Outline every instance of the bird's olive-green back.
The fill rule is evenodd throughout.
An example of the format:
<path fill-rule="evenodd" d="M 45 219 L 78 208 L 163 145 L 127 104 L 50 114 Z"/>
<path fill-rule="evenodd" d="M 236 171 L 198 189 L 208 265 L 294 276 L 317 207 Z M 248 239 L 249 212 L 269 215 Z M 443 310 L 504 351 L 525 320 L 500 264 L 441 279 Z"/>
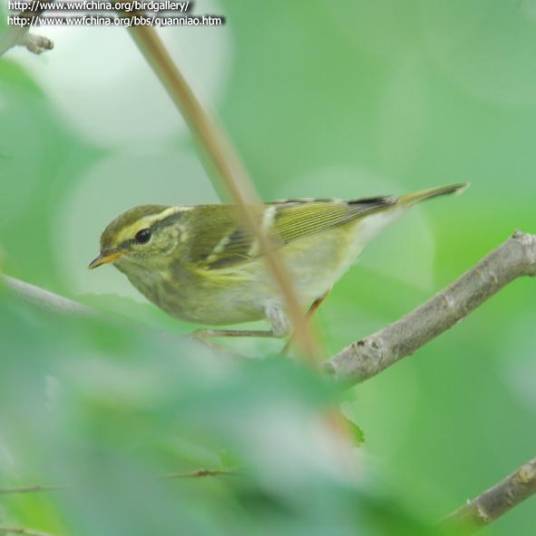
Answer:
<path fill-rule="evenodd" d="M 280 246 L 310 235 L 321 233 L 326 230 L 353 221 L 358 218 L 393 206 L 393 198 L 380 197 L 351 202 L 327 200 L 294 200 L 271 203 L 267 204 L 259 217 L 263 229 L 272 236 L 275 243 Z M 191 235 L 188 255 L 191 262 L 213 269 L 226 267 L 258 257 L 260 253 L 258 245 L 252 234 L 239 223 L 236 207 L 232 205 L 208 205 L 197 207 L 183 216 L 187 219 L 188 231 Z"/>

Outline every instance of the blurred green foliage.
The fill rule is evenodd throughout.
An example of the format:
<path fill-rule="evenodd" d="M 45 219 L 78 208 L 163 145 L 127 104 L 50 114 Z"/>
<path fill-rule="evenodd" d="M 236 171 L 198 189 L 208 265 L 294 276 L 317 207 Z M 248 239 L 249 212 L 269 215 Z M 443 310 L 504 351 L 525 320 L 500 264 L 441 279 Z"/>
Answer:
<path fill-rule="evenodd" d="M 425 526 L 390 499 L 362 486 L 356 487 L 343 471 L 345 464 L 329 457 L 338 451 L 325 445 L 331 434 L 318 417 L 341 398 L 335 386 L 288 359 L 238 360 L 210 354 L 201 347 L 152 329 L 134 330 L 131 324 L 109 318 L 75 318 L 36 310 L 8 292 L 3 292 L 1 304 L 3 335 L 2 373 L 0 377 L 1 465 L 1 488 L 27 481 L 66 485 L 65 489 L 30 495 L 2 495 L 9 526 L 18 523 L 63 534 L 139 535 L 156 534 L 353 534 L 358 527 L 374 535 L 393 529 L 399 534 L 432 534 Z M 167 473 L 188 473 L 204 467 L 233 471 L 227 476 L 201 478 L 163 478 Z"/>
<path fill-rule="evenodd" d="M 101 81 L 98 65 L 121 60 L 86 32 L 76 65 L 58 64 L 72 34 L 50 29 L 57 49 L 36 59 L 17 49 L 0 59 L 0 244 L 4 271 L 108 311 L 94 320 L 58 317 L 34 309 L 6 291 L 0 294 L 0 488 L 30 484 L 70 484 L 64 492 L 0 497 L 0 521 L 63 534 L 417 534 L 429 532 L 427 526 L 535 455 L 534 281 L 517 281 L 463 322 L 402 363 L 344 395 L 290 360 L 220 361 L 176 336 L 189 328 L 137 300 L 116 272 L 86 273 L 86 265 L 96 252 L 99 233 L 110 218 L 134 203 L 212 201 L 213 197 L 188 134 L 178 126 L 165 140 L 148 135 L 142 147 L 127 139 L 105 144 L 98 134 L 106 125 L 95 120 L 94 134 L 67 110 L 42 74 L 52 67 L 63 69 L 66 85 L 91 68 L 95 85 L 87 88 L 78 110 L 123 97 Z M 536 121 L 536 4 L 531 0 L 415 0 L 275 2 L 197 2 L 196 11 L 225 14 L 228 23 L 218 36 L 226 43 L 206 68 L 217 70 L 224 60 L 227 77 L 218 81 L 208 99 L 240 151 L 263 198 L 326 195 L 343 197 L 402 192 L 465 179 L 473 185 L 463 196 L 427 204 L 384 233 L 337 286 L 317 316 L 317 326 L 329 352 L 396 319 L 463 272 L 517 228 L 536 233 L 533 132 Z M 318 414 L 342 400 L 345 413 L 364 430 L 366 441 L 359 454 L 362 477 L 358 488 L 343 476 L 311 423 Z M 529 501 L 482 533 L 493 535 L 530 534 L 534 527 L 535 506 Z M 164 92 L 146 94 L 133 82 L 123 92 L 136 95 L 150 133 L 165 119 L 152 111 L 151 98 L 167 101 Z M 232 468 L 238 474 L 215 478 L 161 480 L 159 475 L 202 468 Z M 189 77 L 200 85 L 195 48 L 184 46 L 176 57 L 194 55 Z M 258 357 L 277 348 L 245 341 L 241 348 Z M 152 76 L 140 56 L 130 67 L 139 81 Z M 134 131 L 137 127 L 119 112 L 105 120 Z M 175 29 L 165 34 L 172 44 L 179 31 L 186 45 L 195 34 Z"/>

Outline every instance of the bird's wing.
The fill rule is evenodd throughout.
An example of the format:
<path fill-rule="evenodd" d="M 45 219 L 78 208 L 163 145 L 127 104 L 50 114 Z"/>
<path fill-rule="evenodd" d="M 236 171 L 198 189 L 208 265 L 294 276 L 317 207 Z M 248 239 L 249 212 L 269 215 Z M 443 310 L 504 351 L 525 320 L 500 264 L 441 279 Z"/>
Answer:
<path fill-rule="evenodd" d="M 260 217 L 262 227 L 273 239 L 276 245 L 281 246 L 308 236 L 348 223 L 357 219 L 389 208 L 396 204 L 396 197 L 376 197 L 351 201 L 315 199 L 300 199 L 280 201 L 266 204 Z M 199 206 L 194 220 L 191 224 L 193 235 L 198 238 L 191 246 L 189 253 L 190 260 L 196 264 L 211 269 L 227 268 L 237 263 L 255 259 L 260 255 L 259 247 L 253 235 L 239 222 L 236 207 L 232 205 Z"/>

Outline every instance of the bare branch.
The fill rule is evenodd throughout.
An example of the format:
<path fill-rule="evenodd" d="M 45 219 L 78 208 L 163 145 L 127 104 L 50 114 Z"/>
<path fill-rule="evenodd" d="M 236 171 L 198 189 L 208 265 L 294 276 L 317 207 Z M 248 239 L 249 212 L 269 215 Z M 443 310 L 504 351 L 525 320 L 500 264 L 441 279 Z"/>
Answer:
<path fill-rule="evenodd" d="M 503 480 L 477 497 L 469 501 L 448 516 L 443 522 L 445 526 L 458 526 L 462 525 L 472 532 L 494 521 L 518 505 L 527 498 L 536 493 L 536 457 L 519 468 Z"/>
<path fill-rule="evenodd" d="M 18 15 L 21 19 L 25 19 L 30 22 L 25 26 L 9 26 L 6 31 L 0 34 L 0 57 L 12 47 L 19 46 L 25 46 L 31 53 L 39 54 L 47 50 L 51 50 L 54 46 L 52 41 L 46 37 L 35 35 L 28 32 L 37 19 L 44 10 L 37 2 L 33 2 L 29 7 Z"/>
<path fill-rule="evenodd" d="M 327 371 L 339 379 L 356 383 L 368 379 L 412 353 L 454 325 L 513 280 L 521 276 L 536 276 L 536 235 L 525 234 L 517 231 L 511 238 L 447 288 L 413 311 L 379 331 L 363 339 L 354 342 L 332 357 L 325 365 Z"/>
<path fill-rule="evenodd" d="M 192 479 L 199 478 L 233 475 L 237 475 L 237 471 L 226 469 L 208 469 L 204 468 L 187 472 L 172 472 L 159 477 L 160 480 Z M 71 489 L 73 487 L 66 485 L 32 485 L 28 486 L 7 488 L 0 488 L 0 495 L 12 495 L 29 494 L 46 493 Z"/>
<path fill-rule="evenodd" d="M 20 527 L 16 527 L 0 526 L 0 534 L 22 535 L 25 536 L 51 536 L 51 534 L 40 531 Z"/>
<path fill-rule="evenodd" d="M 88 315 L 92 314 L 92 310 L 86 306 L 36 286 L 12 277 L 0 275 L 0 281 L 8 288 L 25 301 L 37 306 L 48 311 L 52 311 L 58 313 L 84 315 Z"/>
<path fill-rule="evenodd" d="M 318 357 L 318 350 L 293 284 L 283 263 L 275 252 L 270 238 L 262 227 L 259 215 L 262 204 L 247 173 L 236 152 L 222 130 L 203 108 L 178 68 L 175 64 L 154 28 L 146 26 L 128 28 L 135 42 L 193 132 L 205 154 L 209 157 L 211 165 L 239 210 L 241 218 L 257 239 L 264 257 L 283 298 L 295 332 L 295 337 L 299 347 L 306 356 L 314 360 Z M 220 189 L 219 184 L 215 184 L 216 190 Z"/>
<path fill-rule="evenodd" d="M 166 474 L 162 478 L 167 480 L 178 479 L 200 478 L 220 476 L 235 475 L 237 474 L 236 471 L 231 470 L 217 469 L 201 469 L 191 472 L 178 472 Z"/>
<path fill-rule="evenodd" d="M 0 495 L 28 494 L 39 493 L 43 493 L 61 490 L 66 489 L 67 486 L 51 485 L 53 486 L 35 485 L 30 486 L 10 488 L 0 488 Z"/>

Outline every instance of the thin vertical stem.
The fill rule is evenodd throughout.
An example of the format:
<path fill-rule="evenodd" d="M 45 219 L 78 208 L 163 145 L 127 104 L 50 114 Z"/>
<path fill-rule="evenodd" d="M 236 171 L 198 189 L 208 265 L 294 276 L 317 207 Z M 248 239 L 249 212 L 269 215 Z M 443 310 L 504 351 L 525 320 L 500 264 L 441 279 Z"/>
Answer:
<path fill-rule="evenodd" d="M 316 363 L 318 350 L 288 271 L 275 251 L 271 240 L 261 226 L 261 220 L 258 216 L 262 208 L 262 204 L 245 169 L 230 142 L 215 122 L 203 108 L 178 68 L 155 30 L 149 26 L 128 28 L 135 42 L 193 132 L 200 146 L 208 157 L 211 165 L 239 210 L 239 215 L 255 236 L 268 266 L 284 300 L 286 308 L 295 331 L 295 338 L 299 348 L 306 357 Z"/>

